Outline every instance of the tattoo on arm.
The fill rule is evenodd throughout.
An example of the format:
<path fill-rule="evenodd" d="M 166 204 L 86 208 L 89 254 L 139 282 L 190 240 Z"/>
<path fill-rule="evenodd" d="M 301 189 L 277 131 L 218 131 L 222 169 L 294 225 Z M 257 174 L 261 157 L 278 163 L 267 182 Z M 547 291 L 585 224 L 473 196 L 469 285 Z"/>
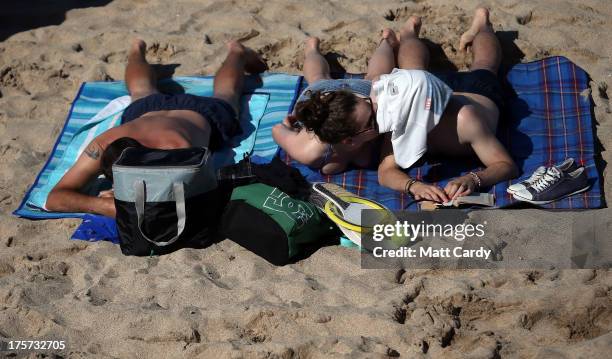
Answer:
<path fill-rule="evenodd" d="M 92 143 L 88 145 L 88 146 L 84 151 L 86 155 L 95 160 L 99 159 L 101 155 L 101 151 L 100 147 L 96 144 Z"/>

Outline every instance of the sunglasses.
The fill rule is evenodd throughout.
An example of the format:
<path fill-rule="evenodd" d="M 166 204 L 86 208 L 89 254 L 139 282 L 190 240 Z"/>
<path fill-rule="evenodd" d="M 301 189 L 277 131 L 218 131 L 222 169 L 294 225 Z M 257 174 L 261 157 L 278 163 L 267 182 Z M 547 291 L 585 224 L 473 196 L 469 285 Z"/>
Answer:
<path fill-rule="evenodd" d="M 367 123 L 366 127 L 358 132 L 351 137 L 355 138 L 359 136 L 363 136 L 363 135 L 372 133 L 376 131 L 375 124 L 376 119 L 376 115 L 373 104 L 372 99 L 368 97 L 366 98 L 361 98 L 365 101 L 369 103 L 371 111 L 370 112 L 370 116 Z"/>

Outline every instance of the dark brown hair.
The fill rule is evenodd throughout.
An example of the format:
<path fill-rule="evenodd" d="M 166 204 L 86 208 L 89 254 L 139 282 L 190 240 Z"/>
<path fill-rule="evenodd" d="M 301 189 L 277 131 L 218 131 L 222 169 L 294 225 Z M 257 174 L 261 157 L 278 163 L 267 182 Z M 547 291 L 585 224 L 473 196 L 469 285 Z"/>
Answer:
<path fill-rule="evenodd" d="M 103 173 L 105 177 L 111 181 L 113 181 L 112 172 L 112 166 L 121 154 L 126 148 L 135 147 L 144 147 L 138 141 L 132 138 L 128 137 L 123 137 L 114 141 L 106 147 L 102 155 L 101 160 L 101 168 Z"/>
<path fill-rule="evenodd" d="M 357 102 L 357 98 L 353 93 L 343 90 L 324 93 L 317 91 L 312 93 L 310 99 L 300 102 L 296 106 L 296 118 L 307 130 L 312 131 L 324 142 L 331 144 L 336 144 L 347 138 L 351 137 L 357 133 L 357 125 L 353 119 L 353 115 Z"/>

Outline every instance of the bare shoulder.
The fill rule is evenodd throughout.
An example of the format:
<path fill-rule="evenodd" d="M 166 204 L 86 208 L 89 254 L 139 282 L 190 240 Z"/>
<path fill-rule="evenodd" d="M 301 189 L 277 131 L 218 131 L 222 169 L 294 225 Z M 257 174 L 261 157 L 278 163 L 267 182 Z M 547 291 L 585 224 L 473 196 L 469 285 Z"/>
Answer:
<path fill-rule="evenodd" d="M 87 146 L 83 152 L 83 156 L 85 156 L 89 159 L 96 161 L 100 160 L 104 151 L 108 145 L 117 139 L 124 137 L 131 137 L 130 135 L 134 132 L 133 127 L 130 123 L 109 129 L 92 140 Z"/>

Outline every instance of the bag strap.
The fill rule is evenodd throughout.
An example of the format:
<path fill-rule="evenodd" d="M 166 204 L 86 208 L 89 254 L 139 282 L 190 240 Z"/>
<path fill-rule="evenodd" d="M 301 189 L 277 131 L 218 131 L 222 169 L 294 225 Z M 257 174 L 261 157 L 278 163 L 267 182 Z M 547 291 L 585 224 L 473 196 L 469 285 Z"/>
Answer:
<path fill-rule="evenodd" d="M 146 235 L 144 233 L 142 229 L 142 224 L 144 220 L 145 204 L 145 181 L 138 181 L 134 182 L 135 198 L 135 205 L 137 214 L 138 226 L 141 235 L 149 242 L 158 246 L 166 246 L 175 242 L 180 236 L 185 229 L 186 219 L 185 201 L 184 190 L 183 182 L 173 183 L 173 191 L 176 205 L 177 223 L 177 235 L 165 242 L 157 242 L 152 240 Z"/>

